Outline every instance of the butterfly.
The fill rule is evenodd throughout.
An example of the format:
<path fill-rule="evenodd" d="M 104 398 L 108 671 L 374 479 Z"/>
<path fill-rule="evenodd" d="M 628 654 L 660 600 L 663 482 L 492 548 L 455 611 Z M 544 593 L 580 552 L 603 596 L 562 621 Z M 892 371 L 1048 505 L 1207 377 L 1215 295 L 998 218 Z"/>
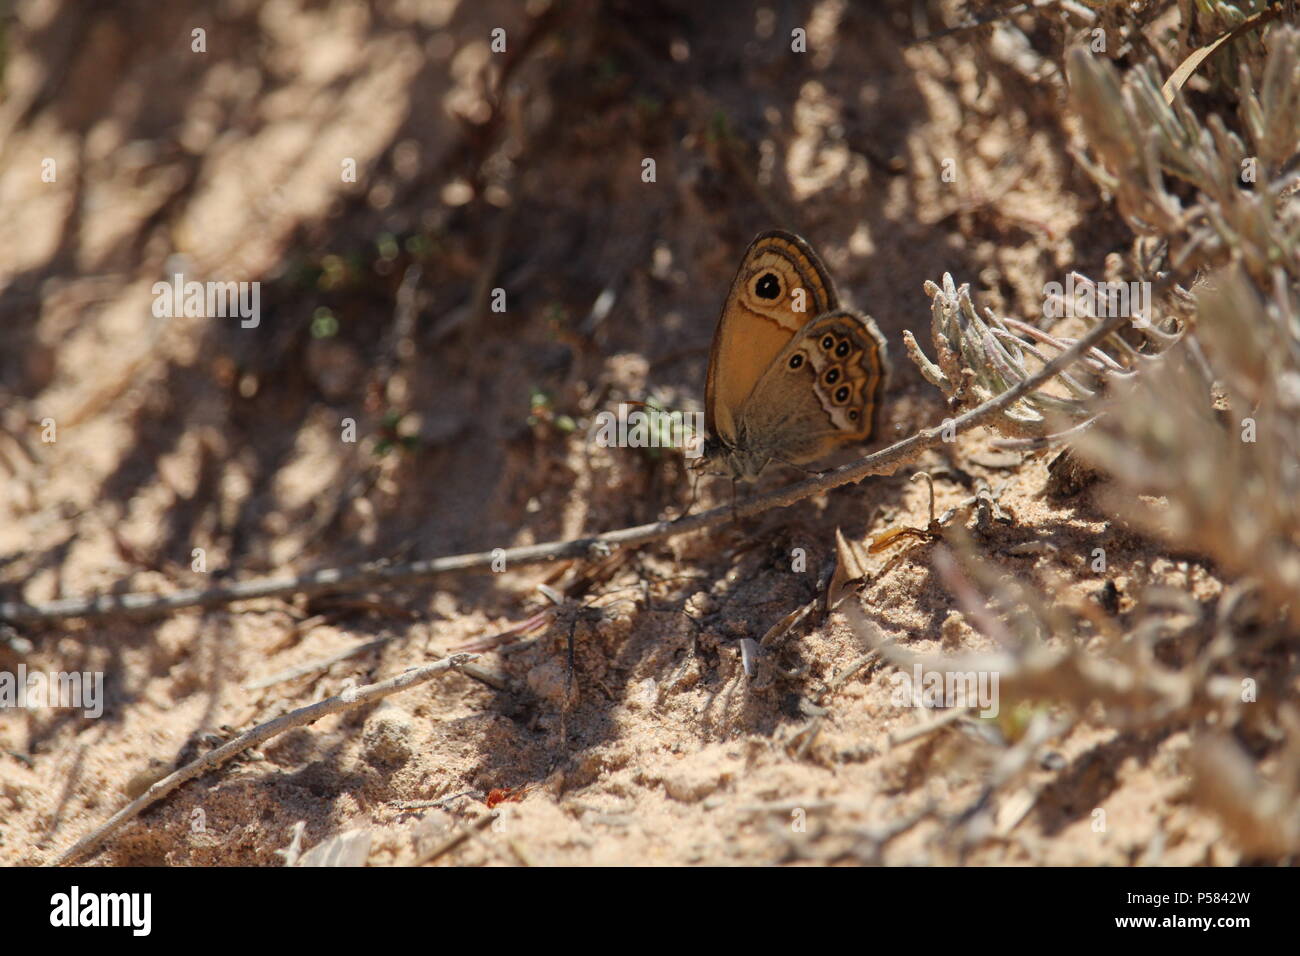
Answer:
<path fill-rule="evenodd" d="M 706 383 L 705 423 L 709 436 L 703 447 L 704 470 L 752 482 L 771 460 L 797 466 L 823 457 L 844 444 L 866 441 L 874 431 L 888 377 L 886 341 L 870 317 L 841 306 L 830 275 L 808 242 L 787 231 L 774 230 L 760 233 L 748 247 L 725 302 L 712 341 Z"/>

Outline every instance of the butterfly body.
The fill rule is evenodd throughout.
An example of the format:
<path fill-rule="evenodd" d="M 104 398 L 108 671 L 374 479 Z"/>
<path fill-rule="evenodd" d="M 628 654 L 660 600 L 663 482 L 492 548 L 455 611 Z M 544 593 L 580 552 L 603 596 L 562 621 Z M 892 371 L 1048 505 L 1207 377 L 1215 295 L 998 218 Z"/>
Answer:
<path fill-rule="evenodd" d="M 707 468 L 751 482 L 771 460 L 798 465 L 821 458 L 845 443 L 866 441 L 874 428 L 887 378 L 886 345 L 870 317 L 841 307 L 831 278 L 813 249 L 799 237 L 785 231 L 768 231 L 757 236 L 745 254 L 721 314 L 711 348 L 706 389 L 706 426 L 710 435 L 703 451 Z"/>

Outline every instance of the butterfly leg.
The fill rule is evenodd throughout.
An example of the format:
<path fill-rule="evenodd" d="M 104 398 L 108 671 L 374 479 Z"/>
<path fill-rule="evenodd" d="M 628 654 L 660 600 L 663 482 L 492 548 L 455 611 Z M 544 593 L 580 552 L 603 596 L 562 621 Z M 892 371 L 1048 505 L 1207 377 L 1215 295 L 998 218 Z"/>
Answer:
<path fill-rule="evenodd" d="M 566 690 L 566 699 L 570 697 L 572 692 L 575 669 L 575 632 L 577 621 L 576 616 L 570 623 L 567 638 L 567 667 Z"/>
<path fill-rule="evenodd" d="M 803 473 L 808 476 L 821 477 L 829 473 L 833 469 L 820 470 L 810 469 L 778 456 L 774 455 L 773 459 L 782 463 Z"/>
<path fill-rule="evenodd" d="M 680 521 L 690 514 L 697 500 L 698 484 L 701 476 L 698 472 L 693 475 L 691 490 L 691 497 L 685 509 L 676 517 L 671 520 L 674 522 Z"/>

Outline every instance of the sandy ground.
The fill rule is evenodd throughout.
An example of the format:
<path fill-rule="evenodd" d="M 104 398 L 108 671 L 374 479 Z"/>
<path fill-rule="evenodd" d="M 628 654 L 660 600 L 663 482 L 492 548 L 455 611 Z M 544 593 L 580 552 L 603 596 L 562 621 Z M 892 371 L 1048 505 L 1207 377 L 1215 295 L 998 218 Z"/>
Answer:
<path fill-rule="evenodd" d="M 501 548 L 610 530 L 676 513 L 692 494 L 679 457 L 593 446 L 585 431 L 595 412 L 629 399 L 699 409 L 712 326 L 742 249 L 760 228 L 787 227 L 816 243 L 846 298 L 877 318 L 895 357 L 883 441 L 941 419 L 945 405 L 902 354 L 904 328 L 929 345 L 925 279 L 970 281 L 982 306 L 1033 319 L 1045 284 L 1072 268 L 1097 275 L 1128 236 L 1067 153 L 1072 128 L 1050 74 L 1059 37 L 1045 30 L 1001 59 L 959 39 L 909 48 L 912 5 L 822 2 L 705 16 L 688 3 L 577 5 L 567 13 L 522 3 L 318 3 L 124 4 L 90 14 L 68 0 L 17 3 L 0 106 L 0 392 L 0 599 L 38 601 L 102 591 L 158 591 L 272 573 Z M 1186 797 L 1188 734 L 1177 726 L 1146 736 L 1119 733 L 1092 714 L 1046 746 L 989 808 L 985 786 L 1015 720 L 965 721 L 903 741 L 890 737 L 937 716 L 894 701 L 890 667 L 875 661 L 835 684 L 865 648 L 842 611 L 812 614 L 747 678 L 738 648 L 817 596 L 840 530 L 853 543 L 927 519 L 927 489 L 904 473 L 592 564 L 461 575 L 383 592 L 243 605 L 146 621 L 69 621 L 7 633 L 0 668 L 103 672 L 108 704 L 99 720 L 56 708 L 0 712 L 0 863 L 47 862 L 165 771 L 256 723 L 506 630 L 548 607 L 536 585 L 563 588 L 584 611 L 558 613 L 539 637 L 481 656 L 497 687 L 459 673 L 286 735 L 177 791 L 114 835 L 93 864 L 278 864 L 298 820 L 308 847 L 353 828 L 371 832 L 371 864 L 410 861 L 510 790 L 496 823 L 437 859 L 440 864 L 752 864 L 812 862 L 1036 864 L 1237 863 L 1241 855 Z M 1167 552 L 1107 515 L 1095 486 L 1050 495 L 1047 459 L 997 452 L 981 430 L 924 459 L 940 511 L 989 485 L 1008 519 L 971 532 L 990 565 L 1064 602 L 1097 602 L 1122 619 L 1145 589 L 1163 585 L 1211 602 L 1223 587 L 1205 561 Z M 888 637 L 933 654 L 988 648 L 932 567 L 933 545 L 911 541 L 869 559 L 870 580 L 857 601 Z M 153 318 L 151 283 L 179 271 L 201 278 L 262 281 L 262 320 Z M 249 685 L 380 637 L 385 644 L 299 678 Z M 413 311 L 397 304 L 411 264 L 419 263 Z M 700 506 L 729 501 L 729 485 L 702 483 Z M 576 640 L 574 688 L 565 688 L 568 625 Z M 809 53 L 791 54 L 787 37 L 805 26 Z M 489 50 L 492 28 L 506 29 L 507 54 Z M 194 26 L 206 28 L 206 54 L 190 50 Z M 505 313 L 487 307 L 494 287 L 506 289 Z M 977 810 L 991 822 L 977 834 L 963 825 Z M 643 158 L 656 158 L 656 182 L 641 181 Z M 1106 548 L 1106 572 L 1089 567 L 1094 547 Z M 56 159 L 57 180 L 41 181 L 44 158 Z M 772 469 L 762 488 L 792 480 Z M 360 440 L 340 440 L 350 417 Z"/>

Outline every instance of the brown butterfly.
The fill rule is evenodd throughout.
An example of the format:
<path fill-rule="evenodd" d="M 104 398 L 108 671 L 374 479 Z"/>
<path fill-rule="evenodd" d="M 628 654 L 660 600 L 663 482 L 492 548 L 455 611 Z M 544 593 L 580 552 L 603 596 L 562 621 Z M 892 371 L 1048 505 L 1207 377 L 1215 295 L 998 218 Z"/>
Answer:
<path fill-rule="evenodd" d="M 703 450 L 707 469 L 751 482 L 771 460 L 798 466 L 822 457 L 844 444 L 868 440 L 874 430 L 888 376 L 886 343 L 871 317 L 841 307 L 831 278 L 810 244 L 792 233 L 776 230 L 760 233 L 747 249 L 721 313 L 711 347 L 706 386 L 705 423 L 710 436 Z"/>

